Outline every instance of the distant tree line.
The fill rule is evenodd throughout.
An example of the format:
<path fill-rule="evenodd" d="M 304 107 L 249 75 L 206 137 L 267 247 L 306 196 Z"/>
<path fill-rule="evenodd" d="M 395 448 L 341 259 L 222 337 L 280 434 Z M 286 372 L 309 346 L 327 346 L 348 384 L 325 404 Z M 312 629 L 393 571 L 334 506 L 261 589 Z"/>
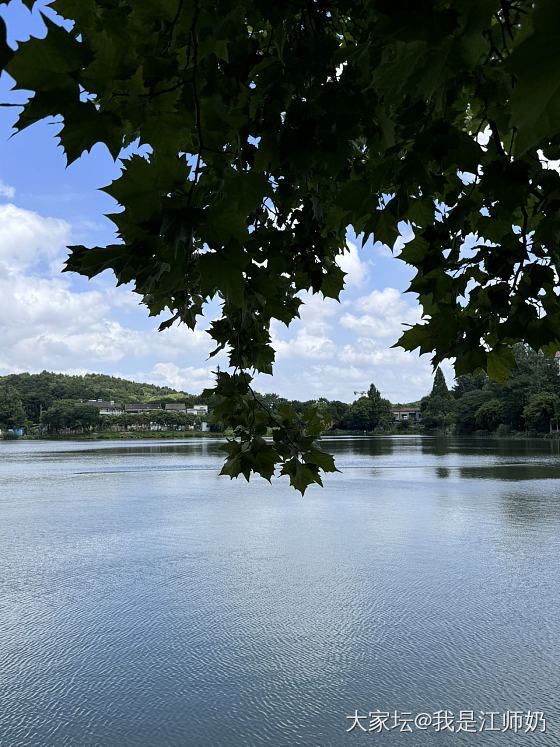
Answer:
<path fill-rule="evenodd" d="M 197 423 L 196 417 L 189 414 L 170 411 L 115 415 L 100 415 L 98 409 L 87 405 L 87 400 L 99 399 L 118 402 L 151 404 L 163 408 L 166 403 L 177 402 L 190 407 L 195 404 L 207 404 L 212 410 L 213 398 L 181 392 L 168 388 L 134 382 L 99 374 L 89 374 L 82 376 L 69 376 L 45 371 L 39 374 L 14 374 L 0 378 L 0 428 L 7 429 L 21 426 L 40 425 L 47 433 L 82 432 L 94 430 L 114 430 L 145 429 L 155 425 L 172 430 L 191 427 Z M 282 404 L 291 405 L 299 416 L 309 407 L 314 406 L 327 415 L 331 428 L 352 431 L 386 430 L 390 428 L 393 417 L 391 402 L 382 398 L 376 387 L 372 383 L 367 394 L 350 404 L 337 400 L 331 401 L 325 398 L 303 401 L 286 399 L 274 394 L 258 394 L 259 397 L 272 413 Z M 213 423 L 213 430 L 221 430 L 221 423 Z"/>
<path fill-rule="evenodd" d="M 391 402 L 381 397 L 375 386 L 371 385 L 367 396 L 361 397 L 351 404 L 324 399 L 302 402 L 296 401 L 288 402 L 301 414 L 310 406 L 315 405 L 330 416 L 332 428 L 350 431 L 367 431 L 392 429 L 405 430 L 413 427 L 424 432 L 454 432 L 460 434 L 525 432 L 531 434 L 540 434 L 560 430 L 560 372 L 558 360 L 535 351 L 523 343 L 518 343 L 511 349 L 517 365 L 505 385 L 491 381 L 484 371 L 475 376 L 465 375 L 457 378 L 450 392 L 441 369 L 437 367 L 431 392 L 420 400 L 421 421 L 418 425 L 406 420 L 395 424 Z M 271 409 L 287 401 L 275 395 L 262 395 L 263 399 Z"/>
<path fill-rule="evenodd" d="M 284 404 L 290 405 L 300 417 L 310 407 L 317 407 L 320 411 L 328 416 L 331 429 L 359 431 L 386 430 L 390 428 L 393 420 L 393 407 L 389 400 L 382 398 L 375 385 L 371 384 L 366 396 L 361 397 L 350 404 L 339 400 L 329 400 L 323 397 L 315 400 L 289 400 L 281 397 L 276 394 L 258 394 L 259 398 L 263 401 L 269 410 L 273 413 L 279 407 Z"/>
<path fill-rule="evenodd" d="M 393 405 L 371 384 L 367 393 L 351 403 L 323 398 L 305 401 L 285 399 L 274 393 L 258 394 L 259 398 L 272 414 L 282 405 L 290 405 L 300 417 L 310 407 L 316 406 L 327 417 L 331 431 L 366 432 L 416 428 L 427 432 L 438 431 L 471 434 L 479 432 L 505 434 L 512 432 L 544 433 L 559 429 L 560 415 L 560 378 L 558 361 L 519 343 L 511 348 L 517 365 L 506 385 L 491 381 L 483 371 L 474 377 L 469 375 L 458 377 L 450 391 L 440 368 L 436 370 L 431 392 L 419 402 L 422 424 L 394 423 Z M 115 400 L 120 402 L 153 404 L 163 408 L 165 403 L 178 402 L 190 407 L 196 403 L 207 404 L 212 411 L 213 398 L 180 392 L 170 388 L 138 383 L 99 374 L 68 376 L 44 371 L 40 374 L 15 374 L 0 378 L 0 426 L 2 430 L 23 426 L 39 425 L 49 433 L 146 429 L 154 426 L 174 430 L 191 427 L 197 423 L 196 415 L 166 410 L 136 414 L 100 415 L 98 409 L 87 405 L 87 399 Z M 212 423 L 212 430 L 222 430 L 221 423 Z"/>
<path fill-rule="evenodd" d="M 421 408 L 423 428 L 429 430 L 453 430 L 459 434 L 470 434 L 478 432 L 496 433 L 504 435 L 510 432 L 545 433 L 558 430 L 560 415 L 560 377 L 558 360 L 535 351 L 522 342 L 513 346 L 512 351 L 517 365 L 505 385 L 491 381 L 485 373 L 481 372 L 475 377 L 468 375 L 457 377 L 451 393 L 447 388 L 443 375 L 439 369 L 436 373 L 432 393 L 421 400 Z"/>
<path fill-rule="evenodd" d="M 72 376 L 44 371 L 38 374 L 21 373 L 0 377 L 0 391 L 7 389 L 11 392 L 10 397 L 14 397 L 14 390 L 25 412 L 26 419 L 32 423 L 38 423 L 42 412 L 48 409 L 58 400 L 83 401 L 97 399 L 129 403 L 156 403 L 160 405 L 166 402 L 183 402 L 189 407 L 196 402 L 206 404 L 206 400 L 202 397 L 172 389 L 144 383 L 138 383 L 123 379 L 102 374 L 87 374 L 79 376 Z"/>
<path fill-rule="evenodd" d="M 186 413 L 165 411 L 165 423 L 163 413 L 150 413 L 149 420 L 146 413 L 111 416 L 100 415 L 98 409 L 87 405 L 88 400 L 104 400 L 130 404 L 141 403 L 163 408 L 166 403 L 181 403 L 191 408 L 195 403 L 212 405 L 211 398 L 145 383 L 138 383 L 102 374 L 86 374 L 82 376 L 72 376 L 44 371 L 39 374 L 22 373 L 0 377 L 0 428 L 4 431 L 18 427 L 40 426 L 48 433 L 80 432 L 108 429 L 118 430 L 148 428 L 153 424 L 173 430 L 182 427 L 190 427 L 197 422 L 194 416 Z"/>

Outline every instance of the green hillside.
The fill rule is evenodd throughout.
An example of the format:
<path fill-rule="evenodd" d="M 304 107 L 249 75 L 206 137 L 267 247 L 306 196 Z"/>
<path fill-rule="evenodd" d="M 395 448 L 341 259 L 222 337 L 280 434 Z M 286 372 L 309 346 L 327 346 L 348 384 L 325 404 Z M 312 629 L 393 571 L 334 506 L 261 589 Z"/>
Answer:
<path fill-rule="evenodd" d="M 82 400 L 95 399 L 112 400 L 122 403 L 180 401 L 191 405 L 202 400 L 199 397 L 167 387 L 162 387 L 145 383 L 139 383 L 102 374 L 86 374 L 82 376 L 72 376 L 44 371 L 39 374 L 20 373 L 0 377 L 0 389 L 15 391 L 30 421 L 37 422 L 41 411 L 47 409 L 57 400 Z"/>

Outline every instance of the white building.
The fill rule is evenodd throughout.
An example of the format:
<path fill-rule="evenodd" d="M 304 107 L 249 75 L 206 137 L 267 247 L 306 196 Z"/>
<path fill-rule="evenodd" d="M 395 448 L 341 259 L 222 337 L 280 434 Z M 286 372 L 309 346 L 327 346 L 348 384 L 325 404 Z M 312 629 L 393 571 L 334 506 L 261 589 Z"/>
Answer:
<path fill-rule="evenodd" d="M 85 404 L 88 406 L 94 407 L 99 410 L 99 415 L 119 415 L 124 412 L 123 408 L 121 404 L 114 401 L 104 401 L 100 399 L 95 400 L 88 400 Z"/>
<path fill-rule="evenodd" d="M 204 415 L 208 414 L 208 406 L 206 405 L 195 405 L 191 408 L 187 408 L 186 411 L 188 414 L 199 415 Z"/>

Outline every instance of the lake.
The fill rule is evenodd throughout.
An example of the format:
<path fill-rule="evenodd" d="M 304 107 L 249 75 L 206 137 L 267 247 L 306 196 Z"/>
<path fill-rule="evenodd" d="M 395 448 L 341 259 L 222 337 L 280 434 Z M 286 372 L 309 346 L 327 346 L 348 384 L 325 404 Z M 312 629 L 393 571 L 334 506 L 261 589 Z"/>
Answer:
<path fill-rule="evenodd" d="M 324 489 L 314 487 L 302 498 L 282 481 L 234 481 L 218 476 L 222 456 L 216 440 L 96 442 L 0 441 L 0 746 L 5 747 L 247 746 L 430 745 L 560 745 L 560 445 L 549 442 L 401 437 L 325 439 L 343 473 L 326 476 Z"/>

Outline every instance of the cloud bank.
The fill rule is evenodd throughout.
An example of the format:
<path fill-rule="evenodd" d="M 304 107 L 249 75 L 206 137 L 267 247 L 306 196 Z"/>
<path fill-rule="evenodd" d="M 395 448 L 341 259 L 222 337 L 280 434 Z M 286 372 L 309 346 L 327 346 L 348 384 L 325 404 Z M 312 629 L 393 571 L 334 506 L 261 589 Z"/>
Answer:
<path fill-rule="evenodd" d="M 126 288 L 115 288 L 110 276 L 88 284 L 83 279 L 59 273 L 72 239 L 72 226 L 65 219 L 43 216 L 9 202 L 0 206 L 0 374 L 24 371 L 101 372 L 196 392 L 212 383 L 211 371 L 219 364 L 225 365 L 225 358 L 207 360 L 213 343 L 203 328 L 193 332 L 182 326 L 157 333 L 157 321 L 147 319 L 147 310 L 138 304 L 138 297 Z M 347 275 L 341 302 L 302 293 L 301 317 L 288 328 L 275 321 L 271 330 L 276 353 L 275 377 L 258 376 L 257 387 L 264 391 L 275 391 L 286 397 L 306 399 L 322 396 L 350 401 L 372 382 L 392 401 L 412 401 L 429 392 L 433 375 L 428 361 L 391 347 L 406 324 L 414 324 L 420 318 L 418 309 L 394 287 L 372 288 L 375 263 L 351 241 L 347 251 L 338 262 Z M 12 198 L 14 191 L 0 182 L 0 194 Z"/>

